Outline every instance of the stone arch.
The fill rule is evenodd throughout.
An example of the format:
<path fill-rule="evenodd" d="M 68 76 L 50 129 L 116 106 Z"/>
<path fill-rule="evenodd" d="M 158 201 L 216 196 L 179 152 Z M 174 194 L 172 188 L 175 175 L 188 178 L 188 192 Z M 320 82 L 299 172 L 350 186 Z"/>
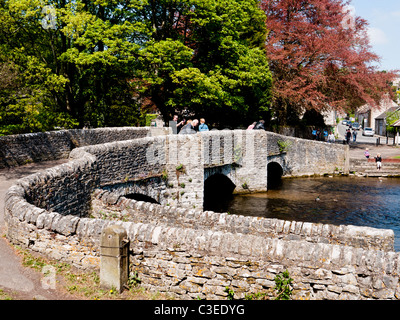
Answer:
<path fill-rule="evenodd" d="M 226 175 L 219 173 L 210 176 L 205 180 L 204 185 L 204 197 L 203 210 L 209 210 L 218 212 L 222 211 L 228 201 L 231 200 L 234 189 L 235 190 L 236 186 Z"/>
<path fill-rule="evenodd" d="M 101 187 L 105 190 L 111 192 L 116 195 L 126 197 L 135 200 L 161 204 L 164 205 L 167 203 L 167 199 L 165 197 L 166 183 L 159 177 L 154 177 L 136 181 L 131 181 L 124 183 L 118 183 Z"/>
<path fill-rule="evenodd" d="M 267 166 L 267 187 L 269 190 L 278 188 L 281 184 L 282 178 L 284 172 L 282 166 L 277 162 L 272 161 L 274 162 L 269 162 Z"/>
<path fill-rule="evenodd" d="M 160 203 L 151 197 L 140 193 L 132 193 L 124 196 L 125 197 L 129 199 L 135 200 L 138 201 L 142 201 L 156 204 L 160 204 Z"/>

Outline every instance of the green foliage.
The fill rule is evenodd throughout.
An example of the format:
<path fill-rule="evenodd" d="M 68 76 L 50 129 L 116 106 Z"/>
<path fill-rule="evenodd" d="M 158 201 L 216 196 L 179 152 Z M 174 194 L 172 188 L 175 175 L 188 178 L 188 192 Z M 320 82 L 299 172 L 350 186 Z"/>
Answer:
<path fill-rule="evenodd" d="M 388 112 L 387 111 L 386 122 L 386 126 L 387 132 L 393 133 L 396 132 L 396 128 L 392 127 L 391 125 L 400 120 L 400 110 L 394 110 L 396 111 Z"/>
<path fill-rule="evenodd" d="M 268 300 L 268 293 L 264 292 L 257 292 L 255 293 L 250 293 L 245 295 L 245 300 Z"/>
<path fill-rule="evenodd" d="M 156 119 L 158 115 L 156 114 L 147 114 L 145 115 L 146 119 L 146 124 L 144 125 L 148 126 L 152 126 L 151 125 L 152 120 Z"/>
<path fill-rule="evenodd" d="M 186 170 L 184 165 L 182 164 L 178 164 L 180 165 L 176 166 L 176 168 L 175 168 L 177 172 L 186 173 Z"/>
<path fill-rule="evenodd" d="M 227 293 L 227 299 L 230 300 L 234 300 L 234 291 L 227 286 L 224 291 L 225 292 Z"/>
<path fill-rule="evenodd" d="M 142 282 L 141 279 L 140 279 L 137 271 L 134 271 L 134 272 L 130 274 L 128 280 L 127 284 L 130 289 L 138 286 Z"/>
<path fill-rule="evenodd" d="M 187 111 L 197 116 L 206 117 L 210 123 L 238 123 L 257 116 L 262 110 L 267 110 L 270 98 L 271 78 L 264 48 L 265 32 L 265 14 L 259 9 L 257 0 L 179 0 L 154 1 L 150 0 L 54 0 L 49 3 L 45 0 L 0 0 L 0 129 L 0 134 L 6 134 L 50 130 L 57 128 L 145 125 L 146 102 L 152 102 L 160 110 L 165 120 L 169 120 L 173 114 Z M 51 28 L 43 29 L 41 21 L 50 16 L 54 23 Z M 52 9 L 43 10 L 50 3 Z"/>
<path fill-rule="evenodd" d="M 276 276 L 274 280 L 276 285 L 275 284 L 274 290 L 278 291 L 277 292 L 277 296 L 274 300 L 290 300 L 293 291 L 292 286 L 293 279 L 290 276 L 288 270 L 285 270 L 285 271 L 277 275 Z"/>
<path fill-rule="evenodd" d="M 189 1 L 167 1 L 156 7 L 149 5 L 146 9 L 156 22 L 152 40 L 148 42 L 141 59 L 146 82 L 143 88 L 144 93 L 151 96 L 164 117 L 169 119 L 175 112 L 182 113 L 187 109 L 195 116 L 207 118 L 208 122 L 223 125 L 236 125 L 248 122 L 247 118 L 257 117 L 260 112 L 268 109 L 270 99 L 271 77 L 263 43 L 266 34 L 264 13 L 258 8 L 258 0 L 237 1 L 195 0 Z M 170 10 L 175 10 L 177 17 L 182 17 L 181 21 L 176 22 L 174 31 L 164 28 L 165 18 Z M 189 25 L 189 30 L 179 30 L 179 26 Z"/>
<path fill-rule="evenodd" d="M 287 140 L 286 141 L 284 140 L 278 140 L 277 143 L 279 148 L 279 152 L 282 153 L 287 152 L 291 146 L 292 144 L 292 142 Z"/>
<path fill-rule="evenodd" d="M 168 182 L 168 173 L 166 169 L 163 169 L 162 173 L 161 178 L 164 182 Z"/>
<path fill-rule="evenodd" d="M 142 5 L 137 1 L 104 1 L 84 0 L 70 1 L 64 0 L 52 1 L 56 22 L 55 29 L 42 29 L 41 20 L 47 12 L 42 11 L 47 2 L 40 0 L 22 1 L 16 0 L 0 1 L 0 13 L 2 17 L 0 24 L 0 67 L 6 63 L 12 76 L 6 87 L 0 83 L 0 116 L 2 133 L 26 132 L 48 130 L 58 127 L 125 125 L 137 125 L 141 123 L 141 114 L 135 94 L 134 73 L 137 54 L 140 46 L 135 40 L 135 34 L 146 34 L 144 25 L 131 18 L 132 13 Z M 8 120 L 2 117 L 8 114 Z M 13 117 L 10 123 L 9 114 Z"/>

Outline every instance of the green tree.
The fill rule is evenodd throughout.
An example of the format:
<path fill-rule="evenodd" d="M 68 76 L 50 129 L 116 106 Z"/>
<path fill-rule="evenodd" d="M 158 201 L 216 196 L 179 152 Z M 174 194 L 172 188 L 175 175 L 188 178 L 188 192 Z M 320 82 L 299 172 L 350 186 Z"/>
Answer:
<path fill-rule="evenodd" d="M 0 24 L 0 64 L 6 69 L 12 66 L 15 77 L 15 81 L 5 89 L 0 89 L 0 106 L 2 115 L 13 115 L 16 123 L 25 131 L 48 130 L 55 126 L 70 127 L 80 125 L 102 126 L 115 123 L 116 118 L 120 117 L 120 125 L 136 125 L 140 115 L 133 79 L 137 54 L 140 46 L 136 41 L 136 34 L 145 32 L 144 25 L 130 18 L 140 5 L 139 1 L 75 0 L 64 0 L 52 1 L 49 7 L 44 0 L 0 0 L 0 13 L 2 17 Z"/>
<path fill-rule="evenodd" d="M 221 126 L 226 125 L 236 126 L 258 118 L 262 112 L 268 110 L 271 84 L 271 78 L 263 42 L 266 35 L 264 13 L 259 9 L 257 0 L 233 1 L 199 0 L 167 1 L 151 1 L 143 10 L 143 17 L 150 17 L 153 32 L 142 53 L 144 93 L 152 98 L 165 119 L 170 119 L 174 113 L 186 113 L 196 117 L 203 116 L 210 122 Z"/>
<path fill-rule="evenodd" d="M 400 110 L 398 109 L 394 111 L 389 111 L 387 112 L 386 121 L 386 129 L 388 133 L 392 133 L 392 134 L 397 132 L 397 128 L 391 126 L 400 120 Z"/>
<path fill-rule="evenodd" d="M 143 101 L 152 101 L 167 121 L 176 111 L 207 117 L 217 123 L 239 123 L 251 117 L 258 117 L 260 112 L 268 108 L 271 80 L 263 44 L 265 37 L 264 13 L 258 9 L 258 0 L 233 1 L 199 0 L 120 0 L 0 0 L 0 68 L 2 75 L 0 82 L 0 129 L 2 133 L 14 133 L 47 130 L 57 127 L 137 125 L 143 121 Z"/>

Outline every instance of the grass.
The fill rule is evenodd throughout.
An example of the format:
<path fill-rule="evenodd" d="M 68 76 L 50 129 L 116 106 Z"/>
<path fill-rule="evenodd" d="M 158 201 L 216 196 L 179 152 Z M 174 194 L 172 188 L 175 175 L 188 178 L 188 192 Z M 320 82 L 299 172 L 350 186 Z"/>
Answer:
<path fill-rule="evenodd" d="M 0 290 L 0 301 L 3 300 L 13 300 L 12 296 L 7 293 L 5 293 L 1 288 Z"/>
<path fill-rule="evenodd" d="M 32 268 L 41 272 L 44 266 L 51 266 L 55 268 L 56 272 L 56 288 L 60 291 L 64 292 L 67 296 L 70 294 L 72 299 L 93 300 L 160 300 L 171 299 L 167 295 L 157 292 L 150 292 L 142 287 L 138 283 L 138 281 L 132 281 L 132 279 L 128 282 L 129 288 L 121 293 L 117 292 L 115 289 L 107 290 L 101 288 L 100 281 L 99 272 L 95 270 L 85 271 L 78 269 L 66 263 L 62 263 L 44 258 L 44 257 L 34 255 L 26 250 L 16 247 L 18 255 L 22 256 L 23 266 Z M 0 291 L 0 300 L 7 300 L 8 296 Z"/>

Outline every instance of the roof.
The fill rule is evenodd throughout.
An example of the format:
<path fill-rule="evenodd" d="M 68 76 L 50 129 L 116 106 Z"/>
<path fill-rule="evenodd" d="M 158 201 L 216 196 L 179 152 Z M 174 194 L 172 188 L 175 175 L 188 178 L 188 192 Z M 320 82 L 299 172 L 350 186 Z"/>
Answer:
<path fill-rule="evenodd" d="M 357 113 L 360 114 L 368 113 L 371 109 L 382 110 L 387 110 L 391 108 L 398 107 L 399 107 L 394 101 L 386 99 L 382 99 L 378 107 L 372 107 L 372 106 L 368 104 L 362 105 L 362 106 L 358 108 Z"/>
<path fill-rule="evenodd" d="M 395 111 L 400 107 L 396 106 L 394 107 L 389 108 L 387 111 L 386 111 L 374 119 L 377 120 L 381 120 L 386 119 L 387 115 L 389 112 L 393 112 Z"/>

